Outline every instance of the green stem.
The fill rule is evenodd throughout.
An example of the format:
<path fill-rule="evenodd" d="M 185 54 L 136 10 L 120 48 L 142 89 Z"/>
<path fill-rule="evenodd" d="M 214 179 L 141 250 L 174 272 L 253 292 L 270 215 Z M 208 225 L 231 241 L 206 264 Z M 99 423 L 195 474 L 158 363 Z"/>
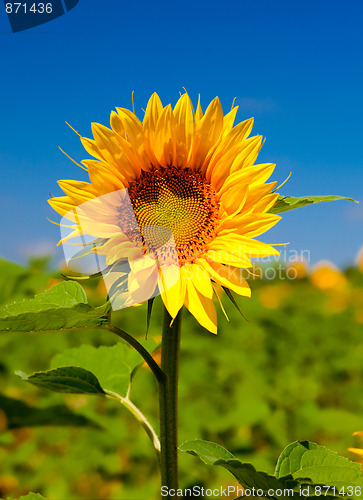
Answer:
<path fill-rule="evenodd" d="M 155 376 L 158 382 L 161 383 L 165 379 L 165 375 L 160 368 L 151 355 L 136 339 L 126 332 L 109 323 L 107 329 L 121 338 L 131 345 L 136 350 L 138 351 L 148 365 Z"/>
<path fill-rule="evenodd" d="M 144 428 L 152 443 L 155 449 L 159 463 L 160 463 L 160 442 L 158 437 L 152 426 L 147 419 L 140 409 L 136 407 L 128 397 L 124 398 L 118 394 L 111 391 L 107 391 L 107 397 L 119 401 L 124 407 L 128 409 Z"/>
<path fill-rule="evenodd" d="M 178 488 L 177 440 L 178 380 L 179 352 L 182 311 L 180 311 L 171 325 L 172 319 L 165 308 L 162 337 L 161 368 L 166 377 L 159 381 L 160 432 L 161 454 L 161 472 L 162 486 L 167 486 L 169 490 Z"/>

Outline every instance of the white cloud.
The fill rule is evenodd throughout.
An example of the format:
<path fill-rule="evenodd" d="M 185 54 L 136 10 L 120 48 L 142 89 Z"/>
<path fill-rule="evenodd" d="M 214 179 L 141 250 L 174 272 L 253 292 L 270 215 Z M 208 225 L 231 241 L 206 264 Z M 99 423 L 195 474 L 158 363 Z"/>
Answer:
<path fill-rule="evenodd" d="M 355 203 L 349 202 L 349 207 L 348 205 L 345 209 L 345 213 L 347 218 L 350 222 L 355 223 L 361 224 L 363 221 L 363 200 L 356 200 L 360 202 L 359 203 Z"/>
<path fill-rule="evenodd" d="M 21 257 L 40 256 L 54 256 L 57 250 L 56 241 L 48 239 L 38 239 L 40 240 L 28 241 L 18 247 L 18 253 Z"/>
<path fill-rule="evenodd" d="M 257 113 L 270 112 L 277 110 L 277 105 L 272 99 L 268 98 L 259 98 L 244 97 L 237 99 L 236 104 L 240 106 L 240 109 L 247 112 L 251 112 L 253 114 Z"/>

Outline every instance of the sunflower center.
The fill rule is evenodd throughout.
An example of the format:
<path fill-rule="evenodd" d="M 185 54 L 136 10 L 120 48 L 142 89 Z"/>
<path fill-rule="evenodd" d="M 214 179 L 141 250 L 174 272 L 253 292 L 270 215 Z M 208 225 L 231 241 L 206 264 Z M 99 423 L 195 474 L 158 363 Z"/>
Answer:
<path fill-rule="evenodd" d="M 148 172 L 142 172 L 138 180 L 132 183 L 129 188 L 129 195 L 142 236 L 150 241 L 150 231 L 155 230 L 151 238 L 154 245 L 160 248 L 169 240 L 172 232 L 180 264 L 181 263 L 194 260 L 204 250 L 206 245 L 215 237 L 218 220 L 219 205 L 216 199 L 216 194 L 211 186 L 200 173 L 188 168 L 171 167 L 154 169 Z M 166 228 L 165 232 L 160 228 Z"/>

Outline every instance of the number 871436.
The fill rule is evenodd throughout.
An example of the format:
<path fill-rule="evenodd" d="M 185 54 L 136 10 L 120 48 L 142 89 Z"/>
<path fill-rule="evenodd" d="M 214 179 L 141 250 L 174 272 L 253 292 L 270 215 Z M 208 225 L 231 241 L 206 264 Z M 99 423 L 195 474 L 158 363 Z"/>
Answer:
<path fill-rule="evenodd" d="M 42 14 L 44 13 L 49 14 L 53 12 L 53 7 L 51 2 L 45 3 L 34 3 L 28 6 L 26 3 L 12 2 L 8 2 L 5 6 L 7 14 L 29 13 L 38 14 Z"/>
<path fill-rule="evenodd" d="M 349 486 L 338 488 L 334 486 L 314 486 L 314 496 L 335 496 L 360 497 L 361 495 L 361 486 Z"/>

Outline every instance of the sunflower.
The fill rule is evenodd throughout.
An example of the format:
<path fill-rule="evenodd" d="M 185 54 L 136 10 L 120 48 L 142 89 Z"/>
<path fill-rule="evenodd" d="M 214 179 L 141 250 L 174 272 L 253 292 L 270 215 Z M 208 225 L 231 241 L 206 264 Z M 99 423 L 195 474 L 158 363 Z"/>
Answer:
<path fill-rule="evenodd" d="M 105 254 L 108 267 L 129 259 L 130 269 L 127 278 L 128 291 L 135 289 L 135 281 L 142 290 L 149 284 L 149 296 L 154 293 L 157 281 L 163 302 L 171 317 L 175 318 L 184 304 L 201 325 L 213 333 L 217 333 L 217 320 L 213 297 L 221 286 L 248 298 L 251 294 L 248 283 L 242 276 L 242 271 L 252 266 L 251 258 L 261 257 L 279 254 L 274 247 L 255 239 L 274 225 L 281 218 L 268 212 L 279 196 L 273 192 L 276 182 L 266 183 L 274 170 L 275 164 L 254 164 L 262 145 L 262 136 L 249 137 L 253 124 L 252 118 L 233 126 L 238 106 L 234 106 L 225 116 L 217 96 L 203 113 L 199 100 L 195 112 L 187 92 L 182 95 L 173 109 L 171 105 L 164 106 L 155 92 L 149 99 L 142 122 L 131 110 L 119 108 L 111 112 L 110 128 L 92 122 L 93 140 L 79 136 L 84 147 L 93 158 L 82 161 L 82 168 L 87 170 L 90 182 L 67 180 L 58 181 L 66 196 L 50 198 L 49 203 L 61 215 L 74 222 L 73 231 L 64 241 L 83 233 L 88 233 L 96 238 L 94 246 L 99 254 Z M 119 276 L 128 274 L 121 269 Z M 136 292 L 135 304 L 140 297 Z"/>
<path fill-rule="evenodd" d="M 356 455 L 357 460 L 356 461 L 361 464 L 361 469 L 363 469 L 363 449 L 361 448 L 348 448 L 348 451 Z M 363 431 L 358 431 L 356 432 L 355 432 L 351 435 L 356 436 L 363 437 Z"/>

